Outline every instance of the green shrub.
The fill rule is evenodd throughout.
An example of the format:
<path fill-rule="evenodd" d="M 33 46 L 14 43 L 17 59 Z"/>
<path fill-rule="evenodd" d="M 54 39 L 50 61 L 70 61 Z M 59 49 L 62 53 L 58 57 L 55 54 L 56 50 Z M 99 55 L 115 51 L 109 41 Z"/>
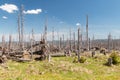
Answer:
<path fill-rule="evenodd" d="M 117 64 L 120 63 L 119 59 L 120 61 L 120 58 L 117 52 L 113 51 L 115 52 L 112 52 L 111 56 L 110 54 L 110 58 L 112 58 L 112 62 L 113 64 Z"/>
<path fill-rule="evenodd" d="M 74 63 L 78 63 L 78 58 L 79 57 L 75 56 L 73 62 Z"/>
<path fill-rule="evenodd" d="M 86 58 L 81 56 L 80 59 L 81 60 L 78 62 L 83 63 L 86 61 Z"/>
<path fill-rule="evenodd" d="M 77 62 L 84 63 L 86 60 L 86 58 L 82 56 L 81 56 L 79 61 L 78 62 L 78 57 L 76 56 L 73 61 L 73 63 L 79 63 Z"/>

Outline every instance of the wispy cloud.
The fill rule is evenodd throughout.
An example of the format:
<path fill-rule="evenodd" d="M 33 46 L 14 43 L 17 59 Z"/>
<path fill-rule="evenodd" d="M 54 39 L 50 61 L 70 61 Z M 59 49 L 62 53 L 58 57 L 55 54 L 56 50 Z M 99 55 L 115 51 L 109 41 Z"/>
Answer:
<path fill-rule="evenodd" d="M 2 17 L 3 19 L 7 19 L 9 17 L 3 16 Z"/>
<path fill-rule="evenodd" d="M 42 12 L 42 9 L 36 9 L 34 10 L 35 9 L 31 10 L 24 11 L 24 14 L 38 14 Z"/>
<path fill-rule="evenodd" d="M 13 4 L 9 4 L 5 3 L 5 4 L 0 6 L 0 9 L 5 11 L 9 13 L 15 13 L 13 12 L 18 10 L 18 7 L 17 6 Z"/>

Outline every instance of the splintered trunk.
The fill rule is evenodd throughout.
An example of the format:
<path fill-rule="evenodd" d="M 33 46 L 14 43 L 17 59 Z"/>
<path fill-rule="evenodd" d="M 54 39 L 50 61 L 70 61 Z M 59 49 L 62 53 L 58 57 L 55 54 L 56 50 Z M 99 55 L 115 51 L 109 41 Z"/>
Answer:
<path fill-rule="evenodd" d="M 80 62 L 80 39 L 79 41 L 80 37 L 79 39 L 80 35 L 80 28 L 78 28 L 78 45 L 77 43 L 78 49 L 78 54 L 77 52 L 78 56 L 78 62 Z"/>

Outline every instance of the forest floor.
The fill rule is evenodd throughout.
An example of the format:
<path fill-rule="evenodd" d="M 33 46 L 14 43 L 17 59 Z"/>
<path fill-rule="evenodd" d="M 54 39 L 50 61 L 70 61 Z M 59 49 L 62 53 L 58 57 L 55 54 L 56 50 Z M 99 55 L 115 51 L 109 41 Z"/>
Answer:
<path fill-rule="evenodd" d="M 8 68 L 4 68 L 0 66 L 0 80 L 120 80 L 120 65 L 114 65 L 110 67 L 105 65 L 104 65 L 107 61 L 108 56 L 102 55 L 104 54 L 100 54 L 95 57 L 96 58 L 88 57 L 86 58 L 86 62 L 84 63 L 73 63 L 74 57 L 53 57 L 51 58 L 51 62 L 46 61 L 48 60 L 42 61 L 34 61 L 34 60 L 30 62 L 26 62 L 22 63 L 9 60 L 8 61 L 5 65 L 9 67 Z"/>

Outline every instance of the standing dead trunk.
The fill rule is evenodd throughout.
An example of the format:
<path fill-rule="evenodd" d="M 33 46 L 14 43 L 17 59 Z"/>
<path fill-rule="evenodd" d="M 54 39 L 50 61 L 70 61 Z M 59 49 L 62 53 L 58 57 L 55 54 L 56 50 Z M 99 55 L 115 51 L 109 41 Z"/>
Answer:
<path fill-rule="evenodd" d="M 109 34 L 108 37 L 108 52 L 110 52 L 110 48 L 111 38 L 111 34 Z"/>
<path fill-rule="evenodd" d="M 77 43 L 78 49 L 78 54 L 77 52 L 78 58 L 78 62 L 80 62 L 80 39 L 79 41 L 80 37 L 79 39 L 80 35 L 80 28 L 78 28 L 78 45 Z"/>
<path fill-rule="evenodd" d="M 9 35 L 9 51 L 10 51 L 12 43 L 12 37 L 13 36 Z"/>
<path fill-rule="evenodd" d="M 2 47 L 5 48 L 5 36 L 3 34 L 2 39 Z"/>
<path fill-rule="evenodd" d="M 86 49 L 89 50 L 89 44 L 88 31 L 88 14 L 86 17 Z"/>

